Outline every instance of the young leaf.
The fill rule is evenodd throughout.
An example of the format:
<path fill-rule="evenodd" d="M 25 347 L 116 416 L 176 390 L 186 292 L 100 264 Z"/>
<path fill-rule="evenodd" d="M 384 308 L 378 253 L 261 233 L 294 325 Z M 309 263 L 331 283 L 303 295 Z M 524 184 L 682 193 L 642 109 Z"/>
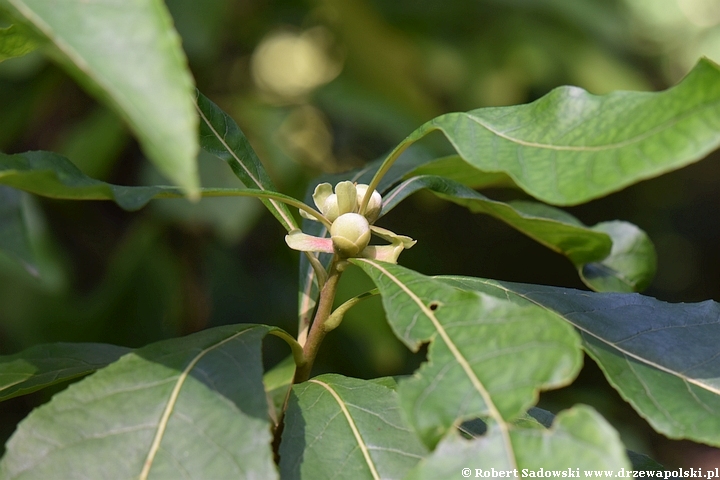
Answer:
<path fill-rule="evenodd" d="M 465 161 L 483 172 L 504 172 L 524 191 L 545 202 L 557 205 L 575 205 L 606 195 L 642 180 L 654 177 L 697 161 L 718 147 L 720 143 L 720 68 L 709 60 L 703 58 L 679 85 L 658 93 L 620 91 L 600 96 L 593 95 L 577 87 L 559 87 L 535 102 L 524 105 L 478 109 L 465 113 L 451 113 L 435 118 L 411 134 L 394 152 L 400 152 L 409 144 L 435 130 L 441 131 Z"/>
<path fill-rule="evenodd" d="M 277 478 L 270 445 L 271 439 L 262 376 L 261 342 L 263 337 L 277 329 L 261 325 L 233 325 L 206 330 L 186 337 L 154 343 L 124 356 L 118 361 L 66 389 L 26 418 L 6 445 L 7 452 L 0 464 L 0 477 L 5 479 L 26 478 L 147 478 L 159 479 L 196 478 Z"/>
<path fill-rule="evenodd" d="M 568 257 L 575 265 L 585 283 L 597 291 L 611 291 L 632 292 L 646 287 L 654 276 L 656 264 L 654 247 L 645 233 L 634 225 L 619 221 L 602 223 L 593 227 L 587 227 L 570 214 L 554 207 L 535 202 L 520 201 L 502 202 L 492 200 L 457 182 L 438 176 L 418 176 L 406 180 L 385 196 L 382 215 L 387 213 L 408 196 L 422 189 L 427 189 L 440 197 L 466 207 L 474 213 L 485 213 L 497 218 L 549 248 Z"/>
<path fill-rule="evenodd" d="M 44 0 L 9 0 L 2 3 L 17 17 L 34 26 L 36 32 L 54 45 L 53 55 L 82 83 L 112 106 L 128 122 L 149 158 L 164 174 L 193 196 L 197 194 L 199 185 L 195 162 L 198 149 L 197 134 L 197 120 L 192 103 L 193 83 L 180 42 L 164 3 L 160 0 L 86 2 L 79 0 L 68 0 L 61 2 L 48 2 Z"/>
<path fill-rule="evenodd" d="M 27 230 L 24 219 L 23 210 L 21 199 L 21 192 L 12 188 L 0 186 L 0 250 L 8 254 L 21 262 L 27 270 L 33 273 L 37 271 L 34 261 L 34 257 Z"/>
<path fill-rule="evenodd" d="M 35 346 L 13 355 L 0 357 L 0 401 L 27 394 L 58 383 L 89 374 L 115 361 L 123 355 L 130 352 L 130 348 L 104 344 L 82 343 L 76 344 L 60 343 Z"/>
<path fill-rule="evenodd" d="M 40 151 L 11 155 L 0 153 L 0 183 L 43 196 L 60 199 L 79 200 L 112 200 L 125 210 L 137 210 L 143 207 L 153 198 L 179 198 L 183 194 L 177 187 L 161 186 L 120 186 L 107 183 L 88 177 L 66 158 L 56 153 Z M 296 205 L 302 204 L 297 199 L 275 192 L 245 188 L 201 188 L 200 193 L 204 196 L 248 196 L 262 198 L 271 198 L 278 202 L 285 202 Z"/>
<path fill-rule="evenodd" d="M 234 172 L 246 187 L 261 190 L 272 192 L 276 190 L 270 178 L 263 167 L 257 155 L 244 134 L 232 118 L 198 91 L 196 91 L 196 106 L 201 118 L 200 127 L 200 144 L 203 149 L 227 162 Z M 299 227 L 286 205 L 271 199 L 262 199 L 268 209 L 280 222 L 288 232 Z"/>
<path fill-rule="evenodd" d="M 720 305 L 712 300 L 694 304 L 671 304 L 637 294 L 592 293 L 563 288 L 520 284 L 465 277 L 442 277 L 443 282 L 467 290 L 471 290 L 529 305 L 553 313 L 576 327 L 580 331 L 588 354 L 600 365 L 609 381 L 620 393 L 655 429 L 671 438 L 684 438 L 720 447 L 720 357 L 716 340 L 720 337 Z"/>
<path fill-rule="evenodd" d="M 430 342 L 428 361 L 409 379 L 400 381 L 398 390 L 403 408 L 413 426 L 427 445 L 433 447 L 457 420 L 489 416 L 498 427 L 505 441 L 503 456 L 512 465 L 515 461 L 510 442 L 507 423 L 520 415 L 537 400 L 538 390 L 557 387 L 569 383 L 578 372 L 582 361 L 579 339 L 570 327 L 547 312 L 509 300 L 457 289 L 442 282 L 399 266 L 365 259 L 353 259 L 373 280 L 381 294 L 388 321 L 398 338 L 415 352 L 423 342 Z"/>
<path fill-rule="evenodd" d="M 397 393 L 392 389 L 375 382 L 344 377 L 339 375 L 330 374 L 320 376 L 293 387 L 289 405 L 285 419 L 285 425 L 280 452 L 280 468 L 282 478 L 288 480 L 309 478 L 318 479 L 402 478 L 427 452 L 415 434 L 406 424 L 401 413 Z"/>
<path fill-rule="evenodd" d="M 532 470 L 537 475 L 538 470 L 564 472 L 566 477 L 579 477 L 581 470 L 594 470 L 613 471 L 607 476 L 613 476 L 621 469 L 630 470 L 630 465 L 617 432 L 592 408 L 581 405 L 560 413 L 549 430 L 535 428 L 510 430 L 510 441 L 516 454 L 517 464 L 509 464 L 502 452 L 506 447 L 498 428 L 491 427 L 489 433 L 482 437 L 467 441 L 454 432 L 442 441 L 431 455 L 417 466 L 407 478 L 415 480 L 428 479 L 456 478 L 463 469 L 470 468 L 471 477 L 491 476 L 492 469 L 506 472 L 516 470 L 506 477 L 529 477 Z M 479 476 L 477 469 L 483 470 Z"/>

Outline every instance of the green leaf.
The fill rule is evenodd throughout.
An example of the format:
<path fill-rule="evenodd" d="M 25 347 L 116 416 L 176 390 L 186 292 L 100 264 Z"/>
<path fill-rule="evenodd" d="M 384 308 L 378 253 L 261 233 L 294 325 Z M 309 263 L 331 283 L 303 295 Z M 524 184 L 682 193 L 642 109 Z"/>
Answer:
<path fill-rule="evenodd" d="M 402 478 L 427 452 L 415 434 L 403 420 L 397 394 L 394 390 L 379 383 L 330 374 L 316 377 L 293 388 L 285 420 L 285 425 L 280 452 L 280 470 L 283 479 L 325 479 Z"/>
<path fill-rule="evenodd" d="M 385 196 L 382 214 L 386 214 L 407 197 L 420 189 L 427 189 L 440 197 L 466 207 L 474 213 L 484 213 L 499 219 L 554 251 L 568 257 L 575 265 L 585 283 L 595 290 L 630 292 L 644 288 L 650 283 L 655 272 L 656 262 L 654 247 L 645 233 L 634 225 L 621 221 L 602 223 L 594 227 L 588 227 L 568 213 L 553 207 L 535 202 L 519 201 L 503 202 L 492 200 L 457 182 L 438 176 L 416 176 L 403 182 Z"/>
<path fill-rule="evenodd" d="M 459 289 L 399 266 L 365 259 L 353 259 L 374 281 L 381 294 L 388 321 L 396 335 L 413 351 L 417 351 L 423 342 L 430 342 L 428 361 L 409 379 L 400 381 L 398 390 L 403 408 L 410 422 L 426 444 L 432 447 L 458 420 L 489 416 L 498 426 L 508 446 L 508 423 L 522 414 L 537 400 L 538 391 L 568 384 L 578 372 L 582 362 L 579 339 L 573 329 L 550 313 L 526 304 Z M 512 464 L 514 453 L 510 447 L 501 454 Z"/>
<path fill-rule="evenodd" d="M 8 6 L 15 16 L 34 26 L 36 32 L 54 45 L 53 55 L 92 92 L 108 103 L 128 122 L 149 158 L 165 175 L 193 196 L 199 191 L 196 167 L 197 143 L 197 119 L 193 105 L 193 80 L 189 72 L 179 38 L 173 27 L 171 18 L 162 0 L 140 0 L 132 2 L 117 0 L 90 3 L 80 0 L 68 0 L 61 2 L 49 2 L 45 0 L 6 0 L 2 3 Z"/>
<path fill-rule="evenodd" d="M 277 328 L 259 325 L 233 325 L 206 330 L 186 337 L 159 342 L 137 350 L 55 396 L 50 402 L 31 413 L 20 425 L 7 444 L 7 452 L 0 465 L 0 477 L 7 479 L 34 478 L 146 478 L 160 479 L 197 478 L 277 478 L 270 445 L 271 438 L 262 378 L 261 342 L 263 337 Z"/>
<path fill-rule="evenodd" d="M 525 415 L 513 423 L 514 426 L 527 429 L 537 428 L 542 429 L 551 428 L 556 416 L 551 412 L 535 407 L 531 407 Z M 625 451 L 630 461 L 633 470 L 664 470 L 664 467 L 646 455 L 627 450 Z M 479 437 L 485 434 L 487 427 L 479 418 L 471 421 L 463 423 L 459 428 L 461 432 L 471 438 Z"/>
<path fill-rule="evenodd" d="M 36 273 L 37 269 L 24 218 L 23 208 L 21 196 L 21 192 L 16 189 L 0 186 L 0 251 L 3 251 L 22 263 L 29 272 Z"/>
<path fill-rule="evenodd" d="M 585 226 L 572 216 L 559 210 L 536 203 L 524 202 L 516 202 L 508 203 L 492 200 L 477 192 L 454 181 L 434 176 L 418 176 L 405 181 L 384 197 L 383 214 L 388 212 L 409 195 L 421 189 L 428 189 L 440 197 L 466 207 L 472 212 L 489 214 L 499 219 L 551 249 L 566 256 L 575 264 L 580 264 L 603 259 L 610 253 L 612 245 L 610 237 L 604 233 L 596 232 Z"/>
<path fill-rule="evenodd" d="M 17 57 L 25 55 L 31 52 L 40 46 L 40 42 L 37 37 L 21 25 L 16 24 L 5 28 L 0 28 L 0 62 L 13 57 Z"/>
<path fill-rule="evenodd" d="M 492 187 L 518 188 L 505 173 L 497 173 L 480 171 L 467 163 L 458 155 L 451 155 L 445 157 L 439 158 L 428 163 L 420 165 L 409 173 L 405 175 L 406 180 L 415 176 L 431 175 L 443 177 L 469 187 L 476 189 Z"/>
<path fill-rule="evenodd" d="M 129 348 L 104 344 L 82 343 L 77 344 L 65 343 L 55 343 L 35 346 L 13 355 L 0 357 L 0 401 L 34 392 L 43 388 L 91 373 L 115 361 L 123 355 L 131 351 Z"/>
<path fill-rule="evenodd" d="M 619 91 L 600 96 L 593 95 L 577 87 L 559 87 L 535 102 L 524 105 L 479 109 L 464 113 L 451 113 L 435 118 L 418 129 L 397 147 L 396 153 L 434 130 L 441 131 L 464 160 L 481 171 L 505 173 L 524 191 L 545 202 L 557 205 L 575 205 L 606 195 L 643 180 L 657 176 L 699 160 L 718 147 L 720 139 L 720 71 L 714 62 L 703 58 L 681 83 L 665 91 L 656 93 Z"/>
<path fill-rule="evenodd" d="M 234 172 L 246 187 L 273 192 L 276 190 L 270 178 L 246 137 L 232 118 L 198 91 L 196 91 L 196 106 L 201 118 L 200 129 L 200 144 L 203 149 L 227 162 Z M 295 220 L 286 205 L 271 199 L 262 199 L 263 202 L 270 212 L 274 215 L 287 231 L 299 228 Z"/>
<path fill-rule="evenodd" d="M 611 237 L 613 244 L 610 255 L 599 262 L 593 262 L 577 266 L 583 282 L 595 291 L 631 293 L 635 291 L 642 291 L 650 284 L 655 274 L 657 266 L 657 259 L 654 245 L 645 232 L 631 223 L 619 221 L 603 222 L 591 227 L 593 231 L 605 233 Z"/>
<path fill-rule="evenodd" d="M 551 429 L 510 429 L 510 441 L 516 453 L 517 464 L 509 464 L 502 452 L 507 448 L 498 428 L 491 428 L 487 435 L 471 440 L 465 440 L 454 432 L 442 441 L 434 452 L 414 470 L 408 479 L 427 479 L 458 478 L 464 468 L 470 468 L 471 477 L 492 475 L 492 469 L 512 472 L 505 477 L 545 477 L 540 471 L 564 471 L 566 476 L 581 477 L 581 470 L 612 470 L 611 476 L 621 469 L 630 470 L 630 465 L 617 432 L 592 408 L 585 406 L 578 406 L 558 414 Z M 483 470 L 479 475 L 476 469 Z"/>
<path fill-rule="evenodd" d="M 553 313 L 576 327 L 581 333 L 586 351 L 600 365 L 609 381 L 632 406 L 658 431 L 671 438 L 684 438 L 720 447 L 720 358 L 717 341 L 720 336 L 720 303 L 709 301 L 693 304 L 671 304 L 637 294 L 605 293 L 592 293 L 564 288 L 518 284 L 465 277 L 443 277 L 441 281 L 462 289 L 471 290 L 529 305 Z"/>
<path fill-rule="evenodd" d="M 15 155 L 0 154 L 0 183 L 46 197 L 73 200 L 112 200 L 125 210 L 137 210 L 143 207 L 153 198 L 179 198 L 183 196 L 179 188 L 166 186 L 118 186 L 90 178 L 83 173 L 71 162 L 66 158 L 53 152 L 34 151 Z M 246 196 L 275 199 L 279 201 L 299 205 L 299 201 L 291 197 L 275 192 L 245 188 L 201 188 L 200 193 L 204 196 Z"/>

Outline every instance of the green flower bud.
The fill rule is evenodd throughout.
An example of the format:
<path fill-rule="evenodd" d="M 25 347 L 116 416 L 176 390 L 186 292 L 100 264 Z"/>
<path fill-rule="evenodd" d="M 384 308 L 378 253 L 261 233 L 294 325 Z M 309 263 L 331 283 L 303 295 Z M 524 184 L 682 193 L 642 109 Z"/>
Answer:
<path fill-rule="evenodd" d="M 332 224 L 330 232 L 334 250 L 339 255 L 344 258 L 349 258 L 358 257 L 368 244 L 371 236 L 371 230 L 367 219 L 363 216 L 356 213 L 345 213 L 337 218 Z"/>
<path fill-rule="evenodd" d="M 371 224 L 379 217 L 382 207 L 382 196 L 374 189 L 366 208 L 364 215 Z M 358 208 L 370 186 L 366 184 L 357 184 L 356 187 Z"/>

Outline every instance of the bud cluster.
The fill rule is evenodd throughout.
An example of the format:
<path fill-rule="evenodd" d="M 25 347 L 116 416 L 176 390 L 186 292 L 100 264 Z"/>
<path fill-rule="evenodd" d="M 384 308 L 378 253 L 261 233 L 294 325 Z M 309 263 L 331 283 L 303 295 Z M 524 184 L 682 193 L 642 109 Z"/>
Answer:
<path fill-rule="evenodd" d="M 299 231 L 292 232 L 286 237 L 286 241 L 291 248 L 298 250 L 334 253 L 343 258 L 367 257 L 395 263 L 399 254 L 403 249 L 409 248 L 416 242 L 409 238 L 372 225 L 379 217 L 382 207 L 382 197 L 378 192 L 373 190 L 364 211 L 361 212 L 361 204 L 370 187 L 365 184 L 358 184 L 348 181 L 342 181 L 335 186 L 334 191 L 330 183 L 322 183 L 317 186 L 313 194 L 313 201 L 320 212 L 330 223 L 330 239 L 309 236 Z M 372 233 L 390 242 L 390 245 L 380 246 L 369 246 Z M 301 209 L 302 216 L 311 220 L 316 220 Z"/>

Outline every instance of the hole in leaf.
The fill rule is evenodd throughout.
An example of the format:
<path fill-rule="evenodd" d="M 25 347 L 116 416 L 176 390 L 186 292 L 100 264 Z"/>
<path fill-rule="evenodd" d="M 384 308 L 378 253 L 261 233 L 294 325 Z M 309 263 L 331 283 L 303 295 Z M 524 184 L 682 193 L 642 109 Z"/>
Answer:
<path fill-rule="evenodd" d="M 437 301 L 431 301 L 428 306 L 430 310 L 434 311 L 438 309 L 441 304 Z"/>

